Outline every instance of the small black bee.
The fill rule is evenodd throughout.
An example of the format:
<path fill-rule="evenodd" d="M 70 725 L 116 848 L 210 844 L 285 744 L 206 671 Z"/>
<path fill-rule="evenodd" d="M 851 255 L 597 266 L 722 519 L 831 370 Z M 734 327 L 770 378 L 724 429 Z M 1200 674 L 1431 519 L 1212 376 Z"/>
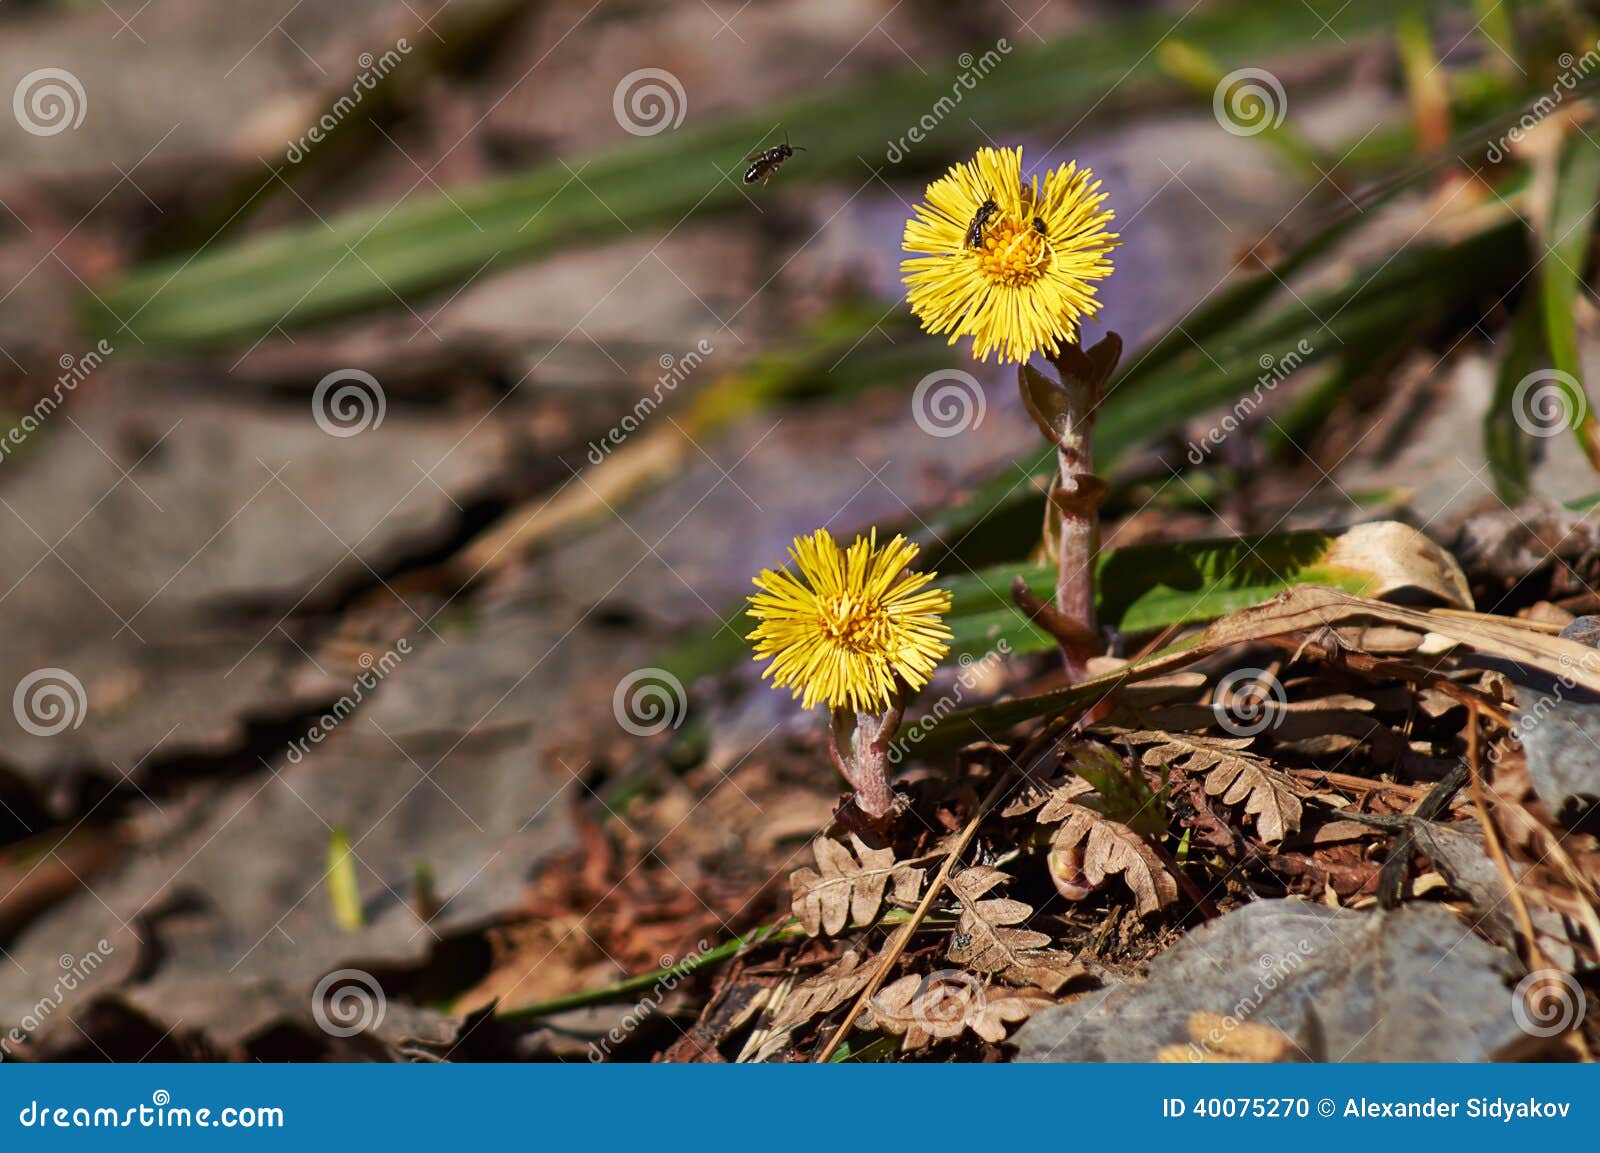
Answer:
<path fill-rule="evenodd" d="M 975 249 L 982 247 L 983 239 L 983 229 L 991 218 L 999 212 L 998 204 L 992 199 L 986 199 L 976 212 L 969 226 L 966 236 L 966 246 Z"/>
<path fill-rule="evenodd" d="M 790 158 L 794 152 L 807 150 L 801 146 L 791 146 L 786 131 L 784 144 L 753 152 L 744 159 L 751 164 L 743 178 L 745 183 L 749 184 L 760 180 L 764 185 L 777 173 L 783 162 Z"/>
<path fill-rule="evenodd" d="M 1032 226 L 1036 233 L 1042 237 L 1047 236 L 1046 226 L 1042 218 L 1035 216 L 1032 220 Z"/>

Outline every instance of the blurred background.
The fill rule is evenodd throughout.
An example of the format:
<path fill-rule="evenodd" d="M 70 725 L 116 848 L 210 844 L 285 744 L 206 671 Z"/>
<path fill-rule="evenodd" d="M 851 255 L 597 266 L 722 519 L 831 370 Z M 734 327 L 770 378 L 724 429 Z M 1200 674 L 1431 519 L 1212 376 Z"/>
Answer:
<path fill-rule="evenodd" d="M 1600 159 L 1589 97 L 1600 77 L 1594 12 L 1579 2 L 905 0 L 234 0 L 7 0 L 0 12 L 0 285 L 0 602 L 0 933 L 0 1013 L 9 1057 L 103 1059 L 463 1056 L 573 1057 L 609 1019 L 507 1015 L 725 941 L 788 907 L 782 881 L 838 799 L 814 726 L 784 696 L 754 691 L 735 616 L 751 576 L 812 527 L 908 531 L 951 573 L 1028 559 L 1039 537 L 1039 451 L 1008 371 L 917 331 L 899 286 L 900 232 L 927 182 L 979 145 L 1023 145 L 1026 173 L 1074 159 L 1101 178 L 1123 239 L 1098 321 L 1130 347 L 1100 421 L 1110 546 L 1404 518 L 1446 544 L 1484 508 L 1524 510 L 1473 577 L 1486 611 L 1517 592 L 1516 546 L 1579 535 L 1600 452 L 1581 382 L 1597 351 L 1588 265 Z M 383 1006 L 356 1030 L 328 1013 L 328 996 L 352 982 Z M 789 141 L 799 148 L 766 183 L 744 181 L 749 154 Z M 666 1013 L 630 1041 L 647 1054 L 676 1036 Z M 1250 436 L 1207 439 L 1247 396 Z"/>

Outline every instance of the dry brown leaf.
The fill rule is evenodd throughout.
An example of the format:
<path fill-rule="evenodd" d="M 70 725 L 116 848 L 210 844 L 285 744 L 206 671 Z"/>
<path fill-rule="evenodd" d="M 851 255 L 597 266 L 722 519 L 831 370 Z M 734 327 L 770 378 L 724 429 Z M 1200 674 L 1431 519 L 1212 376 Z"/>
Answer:
<path fill-rule="evenodd" d="M 1423 630 L 1442 641 L 1529 666 L 1600 693 L 1600 671 L 1589 658 L 1594 650 L 1580 642 L 1543 634 L 1537 627 L 1516 620 L 1453 609 L 1420 610 L 1382 602 L 1315 585 L 1303 585 L 1281 594 L 1271 602 L 1232 614 L 1208 627 L 1196 648 L 1186 654 L 1189 659 L 1236 644 L 1292 632 L 1306 632 L 1364 619 Z"/>
<path fill-rule="evenodd" d="M 775 1034 L 791 1030 L 815 1017 L 829 1012 L 858 994 L 865 987 L 873 972 L 873 967 L 864 963 L 864 955 L 850 948 L 836 961 L 821 972 L 794 987 L 770 1022 L 769 1030 Z"/>
<path fill-rule="evenodd" d="M 1041 781 L 1028 776 L 1019 784 L 999 809 L 999 814 L 1004 820 L 1027 814 L 1037 809 L 1046 802 L 1058 787 L 1063 783 L 1061 777 Z"/>
<path fill-rule="evenodd" d="M 1256 828 L 1263 841 L 1277 842 L 1300 828 L 1305 790 L 1286 774 L 1241 751 L 1251 743 L 1250 738 L 1203 738 L 1151 731 L 1129 734 L 1128 741 L 1148 746 L 1143 753 L 1143 763 L 1153 766 L 1177 766 L 1196 776 L 1203 776 L 1206 794 L 1219 797 L 1226 804 L 1244 804 L 1244 811 L 1255 818 Z"/>
<path fill-rule="evenodd" d="M 924 870 L 895 862 L 892 848 L 872 849 L 853 833 L 849 837 L 855 853 L 842 842 L 820 837 L 812 845 L 819 871 L 804 867 L 791 873 L 792 911 L 810 936 L 838 934 L 847 924 L 866 926 L 877 918 L 888 886 L 892 881 L 896 899 L 907 903 L 915 901 L 921 889 Z"/>
<path fill-rule="evenodd" d="M 1120 874 L 1135 897 L 1138 913 L 1145 917 L 1177 899 L 1177 885 L 1148 844 L 1134 831 L 1087 807 L 1072 804 L 1053 842 L 1052 853 L 1071 856 L 1081 852 L 1081 870 L 1091 885 L 1098 886 L 1111 874 Z"/>
<path fill-rule="evenodd" d="M 1054 1004 L 1054 1000 L 1038 990 L 991 989 L 987 993 L 984 1003 L 968 1020 L 968 1027 L 982 1039 L 996 1044 L 1005 1039 L 1008 1032 L 1007 1026 L 1024 1021 L 1036 1011 Z"/>
<path fill-rule="evenodd" d="M 869 1001 L 870 1025 L 885 1033 L 903 1037 L 903 1050 L 913 1051 L 936 1039 L 954 1039 L 969 1029 L 990 1044 L 1005 1040 L 1009 1025 L 1022 1022 L 1039 1009 L 1055 1003 L 1040 991 L 984 987 L 973 975 L 957 970 L 941 970 L 926 976 L 908 975 L 884 987 Z"/>
<path fill-rule="evenodd" d="M 1397 521 L 1378 521 L 1352 527 L 1337 537 L 1320 562 L 1329 566 L 1343 566 L 1369 575 L 1372 583 L 1364 590 L 1371 597 L 1380 597 L 1402 590 L 1424 591 L 1457 608 L 1472 609 L 1473 603 L 1469 583 L 1454 556 L 1414 527 Z"/>
<path fill-rule="evenodd" d="M 869 1000 L 870 1026 L 882 1032 L 903 1037 L 903 1047 L 907 1052 L 918 1049 L 935 1039 L 954 1039 L 966 1029 L 965 1018 L 973 1003 L 982 996 L 981 985 L 968 974 L 942 971 L 925 977 L 914 974 L 903 977 L 883 987 Z"/>
<path fill-rule="evenodd" d="M 1063 820 L 1070 811 L 1077 799 L 1094 791 L 1093 785 L 1079 777 L 1071 777 L 1052 791 L 1037 815 L 1036 822 L 1042 824 L 1051 824 Z"/>
<path fill-rule="evenodd" d="M 1010 879 L 1003 871 L 989 866 L 974 866 L 952 876 L 948 884 L 963 908 L 946 959 L 982 973 L 998 973 L 1021 984 L 1030 984 L 1054 992 L 1086 971 L 1062 952 L 1046 950 L 1052 939 L 1046 933 L 1015 927 L 1034 913 L 1031 905 L 1007 898 L 985 898 L 986 893 Z"/>
<path fill-rule="evenodd" d="M 1183 639 L 1163 649 L 1063 689 L 975 710 L 987 725 L 1026 719 L 1052 711 L 1057 705 L 1077 707 L 1132 684 L 1165 676 L 1231 647 L 1295 633 L 1315 633 L 1362 621 L 1373 621 L 1427 632 L 1429 642 L 1440 641 L 1448 648 L 1457 645 L 1545 672 L 1575 686 L 1600 694 L 1600 669 L 1591 658 L 1595 650 L 1580 642 L 1543 634 L 1536 625 L 1456 609 L 1416 610 L 1313 585 L 1300 585 L 1265 603 L 1224 616 L 1198 634 Z M 973 719 L 957 723 L 957 713 L 941 728 L 945 741 L 959 737 L 976 739 L 984 733 Z"/>

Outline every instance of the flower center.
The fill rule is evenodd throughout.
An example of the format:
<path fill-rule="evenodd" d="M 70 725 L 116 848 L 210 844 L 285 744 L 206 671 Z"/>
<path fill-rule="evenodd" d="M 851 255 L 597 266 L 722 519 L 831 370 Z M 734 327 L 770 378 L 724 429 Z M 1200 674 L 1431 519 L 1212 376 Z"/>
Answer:
<path fill-rule="evenodd" d="M 877 605 L 867 603 L 857 596 L 845 592 L 820 603 L 819 610 L 820 623 L 824 632 L 843 647 L 858 652 L 881 647 L 890 622 Z"/>
<path fill-rule="evenodd" d="M 1031 220 L 1018 224 L 1006 218 L 986 230 L 983 247 L 977 252 L 980 272 L 993 283 L 1018 286 L 1030 284 L 1043 273 L 1049 255 L 1045 237 L 1036 230 Z"/>

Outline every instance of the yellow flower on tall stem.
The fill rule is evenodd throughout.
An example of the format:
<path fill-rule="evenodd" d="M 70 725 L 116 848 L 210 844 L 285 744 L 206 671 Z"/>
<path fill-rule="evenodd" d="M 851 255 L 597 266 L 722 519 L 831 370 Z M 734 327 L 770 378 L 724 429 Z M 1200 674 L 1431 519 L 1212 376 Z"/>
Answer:
<path fill-rule="evenodd" d="M 1090 171 L 1070 163 L 1023 182 L 1021 148 L 981 148 L 971 162 L 958 163 L 930 186 L 904 231 L 903 249 L 918 255 L 902 262 L 910 307 L 929 332 L 949 336 L 952 345 L 965 335 L 973 338 L 973 355 L 984 362 L 993 351 L 1002 362 L 1024 362 L 1037 351 L 1054 355 L 1065 344 L 1077 343 L 1079 323 L 1099 309 L 1094 283 L 1113 271 L 1108 255 L 1116 245 L 1117 234 L 1106 231 L 1115 214 L 1101 207 L 1106 198 Z"/>
<path fill-rule="evenodd" d="M 1110 275 L 1118 234 L 1106 231 L 1114 216 L 1091 172 L 1071 163 L 1023 182 L 1021 148 L 981 148 L 971 161 L 959 163 L 930 185 L 905 228 L 903 248 L 917 255 L 902 262 L 910 307 L 927 332 L 949 336 L 950 345 L 969 335 L 978 360 L 996 352 L 1001 362 L 1017 362 L 1022 402 L 1048 441 L 1057 447 L 1058 467 L 1048 496 L 1044 538 L 1056 553 L 1057 575 L 1055 605 L 1044 605 L 1024 587 L 1013 592 L 1020 608 L 1057 639 L 1070 677 L 1081 680 L 1100 643 L 1095 622 L 1094 562 L 1098 548 L 1098 506 L 1106 486 L 1093 472 L 1092 430 L 1097 410 L 1120 357 L 1121 341 L 1113 332 L 1089 349 L 1080 347 L 1080 325 L 1099 309 L 1095 283 Z M 1035 370 L 1027 360 L 1041 352 L 1057 370 L 1055 379 Z"/>
<path fill-rule="evenodd" d="M 799 574 L 798 578 L 786 567 L 764 571 L 753 581 L 761 592 L 751 597 L 749 613 L 759 624 L 749 638 L 756 642 L 756 660 L 773 659 L 763 674 L 777 687 L 789 687 L 807 709 L 819 703 L 861 711 L 887 710 L 897 692 L 896 677 L 912 688 L 922 687 L 947 650 L 951 635 L 940 619 L 951 603 L 949 591 L 927 588 L 935 574 L 906 571 L 919 549 L 899 535 L 879 549 L 875 531 L 843 550 L 823 528 L 797 539 L 790 552 Z"/>

